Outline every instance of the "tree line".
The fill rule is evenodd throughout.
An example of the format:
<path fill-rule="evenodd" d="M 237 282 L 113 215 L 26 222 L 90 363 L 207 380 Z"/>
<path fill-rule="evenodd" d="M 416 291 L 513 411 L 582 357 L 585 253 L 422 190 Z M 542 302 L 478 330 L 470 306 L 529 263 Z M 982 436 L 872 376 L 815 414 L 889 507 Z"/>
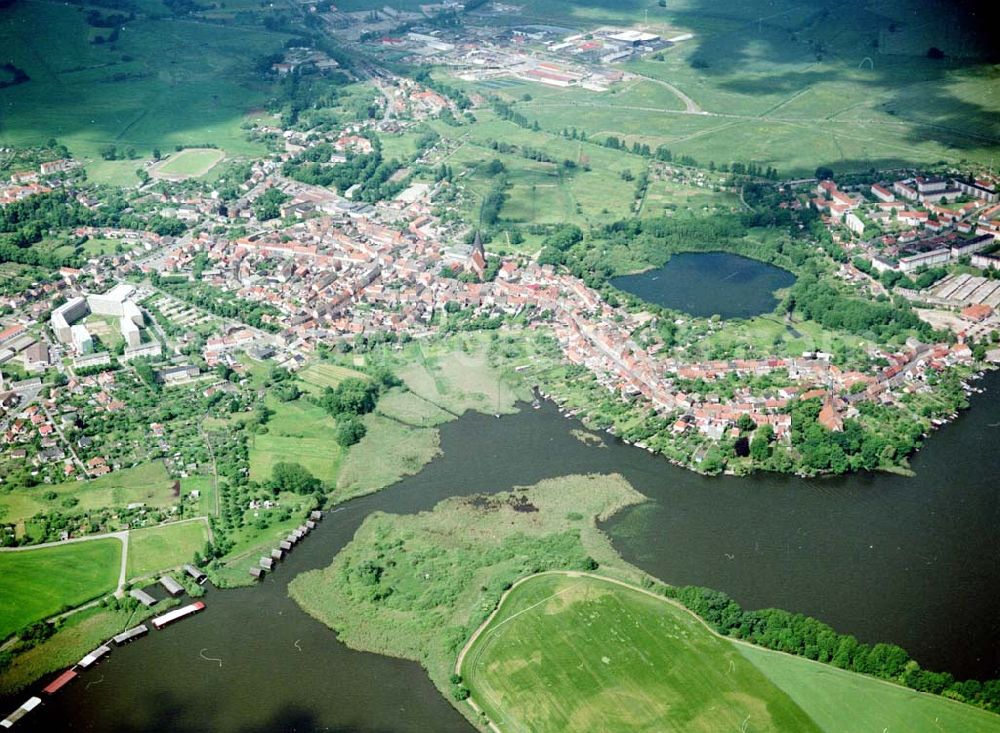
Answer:
<path fill-rule="evenodd" d="M 747 641 L 766 648 L 801 656 L 837 667 L 901 684 L 918 691 L 941 695 L 978 706 L 994 712 L 1000 712 L 1000 680 L 956 680 L 952 674 L 925 670 L 900 647 L 893 644 L 878 643 L 873 645 L 861 643 L 852 635 L 842 634 L 814 618 L 777 609 L 744 610 L 725 593 L 697 586 L 675 587 L 666 586 L 662 590 L 664 596 L 677 600 L 704 620 L 720 634 Z"/>

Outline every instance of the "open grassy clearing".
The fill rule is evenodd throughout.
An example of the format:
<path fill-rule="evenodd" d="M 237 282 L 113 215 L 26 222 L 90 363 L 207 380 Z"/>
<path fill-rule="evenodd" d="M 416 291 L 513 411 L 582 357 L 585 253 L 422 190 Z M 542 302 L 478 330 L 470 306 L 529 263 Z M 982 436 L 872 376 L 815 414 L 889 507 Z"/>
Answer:
<path fill-rule="evenodd" d="M 12 633 L 29 623 L 54 615 L 65 607 L 73 607 L 114 590 L 117 584 L 120 568 L 122 544 L 118 539 L 105 539 L 23 551 L 0 553 L 0 638 L 5 639 Z"/>
<path fill-rule="evenodd" d="M 99 478 L 87 481 L 71 481 L 60 484 L 37 486 L 27 491 L 0 495 L 0 511 L 5 521 L 13 523 L 24 521 L 37 513 L 58 505 L 65 499 L 72 497 L 78 500 L 77 509 L 83 511 L 108 507 L 125 506 L 131 503 L 141 502 L 151 507 L 170 506 L 176 499 L 173 490 L 174 482 L 170 479 L 162 462 L 154 461 L 149 463 L 111 473 Z M 50 503 L 41 496 L 51 490 L 57 494 L 57 498 Z"/>
<path fill-rule="evenodd" d="M 131 579 L 145 576 L 190 562 L 195 553 L 203 550 L 208 539 L 207 526 L 202 520 L 192 522 L 176 523 L 130 531 L 129 538 L 129 550 L 127 564 L 127 577 Z"/>
<path fill-rule="evenodd" d="M 223 152 L 215 149 L 195 148 L 189 148 L 173 154 L 166 160 L 154 166 L 150 173 L 155 177 L 176 180 L 192 177 L 202 177 L 225 157 Z"/>
<path fill-rule="evenodd" d="M 328 387 L 334 388 L 347 378 L 369 379 L 364 373 L 342 366 L 326 362 L 319 362 L 311 365 L 297 372 L 297 376 L 306 383 L 322 389 Z"/>
<path fill-rule="evenodd" d="M 747 660 L 733 644 L 711 633 L 695 616 L 656 597 L 600 579 L 557 574 L 532 577 L 512 590 L 463 660 L 462 673 L 474 699 L 503 733 L 562 731 L 709 731 L 734 730 L 807 732 L 819 730 L 791 698 Z"/>
<path fill-rule="evenodd" d="M 335 497 L 338 502 L 360 495 L 373 492 L 392 484 L 405 476 L 417 473 L 439 453 L 439 432 L 433 428 L 415 428 L 396 420 L 371 413 L 363 418 L 367 432 L 360 442 L 349 448 L 340 470 Z"/>
<path fill-rule="evenodd" d="M 250 478 L 255 481 L 264 482 L 270 479 L 274 464 L 280 462 L 298 462 L 327 485 L 335 481 L 343 452 L 335 437 L 335 421 L 321 408 L 302 398 L 291 402 L 281 402 L 268 395 L 266 405 L 274 412 L 267 424 L 267 433 L 251 435 L 250 452 Z"/>
<path fill-rule="evenodd" d="M 329 567 L 301 574 L 290 583 L 289 592 L 305 610 L 335 630 L 339 638 L 351 647 L 421 661 L 438 687 L 445 691 L 460 648 L 496 605 L 504 589 L 519 578 L 543 569 L 584 568 L 588 556 L 622 577 L 638 580 L 638 574 L 620 562 L 606 537 L 595 527 L 594 518 L 609 516 L 621 508 L 644 500 L 619 476 L 566 476 L 513 492 L 489 496 L 452 498 L 439 503 L 433 511 L 410 515 L 369 514 L 350 543 L 339 552 Z"/>
<path fill-rule="evenodd" d="M 0 144 L 31 145 L 55 137 L 87 163 L 91 180 L 119 183 L 135 182 L 136 160 L 103 161 L 97 153 L 102 145 L 117 145 L 121 153 L 134 146 L 139 157 L 147 157 L 155 146 L 166 151 L 176 145 L 216 144 L 230 155 L 260 154 L 264 148 L 246 140 L 240 125 L 250 108 L 261 105 L 270 84 L 257 78 L 252 69 L 256 58 L 278 50 L 287 36 L 262 30 L 204 25 L 184 20 L 140 18 L 125 24 L 116 43 L 93 44 L 83 7 L 40 2 L 25 2 L 0 10 L 0 45 L 6 52 L 5 59 L 26 70 L 31 81 L 0 90 L 4 114 L 0 132 Z"/>
<path fill-rule="evenodd" d="M 410 391 L 401 389 L 393 389 L 380 397 L 376 408 L 376 412 L 394 420 L 416 427 L 432 427 L 454 419 L 453 415 L 422 398 Z"/>
<path fill-rule="evenodd" d="M 504 378 L 503 374 L 489 363 L 485 335 L 467 334 L 456 339 L 432 345 L 412 344 L 406 348 L 406 358 L 400 360 L 395 369 L 408 388 L 418 396 L 457 416 L 469 409 L 489 414 L 513 412 L 516 400 L 528 398 L 523 386 L 517 386 Z"/>
<path fill-rule="evenodd" d="M 807 660 L 748 645 L 739 645 L 739 652 L 789 695 L 825 733 L 840 733 L 844 731 L 908 731 L 914 733 L 946 731 L 974 731 L 984 733 L 1000 731 L 1000 716 L 941 697 L 924 694 L 903 687 Z"/>

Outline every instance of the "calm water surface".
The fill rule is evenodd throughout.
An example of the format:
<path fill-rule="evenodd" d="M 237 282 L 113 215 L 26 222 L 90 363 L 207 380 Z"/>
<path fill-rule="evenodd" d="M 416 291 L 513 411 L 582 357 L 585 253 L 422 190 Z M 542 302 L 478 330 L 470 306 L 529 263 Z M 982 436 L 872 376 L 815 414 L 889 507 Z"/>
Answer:
<path fill-rule="evenodd" d="M 794 285 L 795 277 L 788 271 L 759 261 L 723 252 L 687 253 L 674 255 L 663 267 L 637 274 L 618 277 L 610 280 L 614 286 L 652 303 L 700 317 L 709 317 L 717 314 L 725 318 L 748 318 L 773 311 L 779 302 L 773 291 Z"/>
<path fill-rule="evenodd" d="M 300 572 L 327 565 L 372 510 L 406 513 L 428 509 L 447 496 L 510 488 L 573 472 L 619 472 L 652 500 L 614 518 L 604 526 L 626 559 L 670 583 L 695 583 L 724 590 L 748 607 L 774 606 L 811 614 L 863 640 L 901 643 L 925 666 L 965 676 L 987 677 L 1000 675 L 1000 618 L 995 612 L 1000 566 L 1000 504 L 997 499 L 1000 457 L 994 448 L 1000 433 L 1000 374 L 983 381 L 989 390 L 958 422 L 936 435 L 914 462 L 918 477 L 869 476 L 809 481 L 787 477 L 705 478 L 677 468 L 645 452 L 609 440 L 604 448 L 586 447 L 568 432 L 579 424 L 561 417 L 551 405 L 501 418 L 472 414 L 442 428 L 443 455 L 416 475 L 379 494 L 353 501 L 331 515 L 259 587 L 207 593 L 205 612 L 118 650 L 26 719 L 22 730 L 157 731 L 358 731 L 371 733 L 473 730 L 433 687 L 418 664 L 347 650 L 330 631 L 304 614 L 287 596 L 286 582 Z M 4 714 L 22 701 L 2 701 Z"/>

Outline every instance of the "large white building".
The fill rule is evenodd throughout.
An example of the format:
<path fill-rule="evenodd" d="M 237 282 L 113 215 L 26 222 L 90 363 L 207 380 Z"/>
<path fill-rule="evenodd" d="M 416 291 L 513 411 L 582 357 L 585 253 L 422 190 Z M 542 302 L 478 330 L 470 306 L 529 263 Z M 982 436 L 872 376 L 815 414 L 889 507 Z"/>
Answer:
<path fill-rule="evenodd" d="M 89 311 L 87 301 L 82 297 L 75 297 L 53 310 L 50 319 L 50 324 L 58 340 L 63 343 L 70 343 L 72 339 L 71 326 L 74 322 L 87 315 Z"/>
<path fill-rule="evenodd" d="M 120 283 L 104 294 L 93 294 L 86 297 L 91 312 L 95 314 L 119 317 L 123 316 L 124 303 L 128 301 L 135 292 L 135 287 L 127 283 Z"/>
<path fill-rule="evenodd" d="M 71 337 L 73 346 L 77 354 L 82 356 L 93 352 L 93 340 L 91 335 L 85 326 L 81 324 L 76 324 L 71 327 Z"/>

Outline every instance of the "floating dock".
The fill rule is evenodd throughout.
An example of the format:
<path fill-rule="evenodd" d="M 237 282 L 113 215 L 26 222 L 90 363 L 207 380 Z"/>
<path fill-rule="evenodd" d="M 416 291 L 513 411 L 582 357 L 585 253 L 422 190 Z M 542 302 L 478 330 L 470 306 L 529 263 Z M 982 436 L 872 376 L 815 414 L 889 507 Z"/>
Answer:
<path fill-rule="evenodd" d="M 113 637 L 114 643 L 119 646 L 145 635 L 150 630 L 143 623 L 133 628 L 117 635 Z"/>
<path fill-rule="evenodd" d="M 160 576 L 159 582 L 171 596 L 177 596 L 184 593 L 184 587 L 169 575 Z"/>
<path fill-rule="evenodd" d="M 176 621 L 199 612 L 205 608 L 205 604 L 200 601 L 195 602 L 195 603 L 173 610 L 153 619 L 151 623 L 158 630 Z"/>
<path fill-rule="evenodd" d="M 73 679 L 78 676 L 78 673 L 72 668 L 65 671 L 54 680 L 42 689 L 46 694 L 51 695 L 55 693 Z"/>
<path fill-rule="evenodd" d="M 208 579 L 207 575 L 194 566 L 189 564 L 183 566 L 183 568 L 199 585 L 203 585 Z"/>
<path fill-rule="evenodd" d="M 0 722 L 0 727 L 6 728 L 10 728 L 25 715 L 37 707 L 43 701 L 38 697 L 34 696 L 30 698 L 16 710 Z"/>
<path fill-rule="evenodd" d="M 106 645 L 102 645 L 82 658 L 77 664 L 81 669 L 86 669 L 93 665 L 100 659 L 111 652 L 111 647 Z"/>

